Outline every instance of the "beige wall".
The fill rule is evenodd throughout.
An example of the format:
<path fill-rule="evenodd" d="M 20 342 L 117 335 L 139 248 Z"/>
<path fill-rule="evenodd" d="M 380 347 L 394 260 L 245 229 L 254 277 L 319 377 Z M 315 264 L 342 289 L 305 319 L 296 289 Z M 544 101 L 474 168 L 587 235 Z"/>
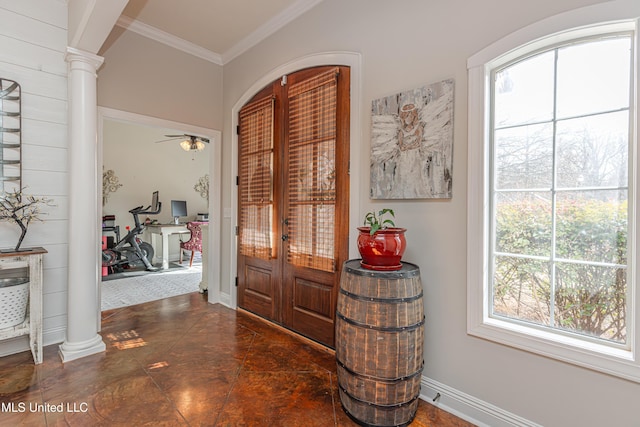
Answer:
<path fill-rule="evenodd" d="M 400 1 L 372 0 L 326 0 L 266 40 L 224 67 L 223 207 L 232 207 L 231 108 L 257 80 L 274 69 L 303 56 L 328 51 L 353 51 L 362 54 L 362 144 L 359 157 L 351 160 L 359 163 L 361 188 L 351 188 L 360 195 L 359 203 L 351 208 L 365 212 L 373 208 L 390 207 L 396 210 L 397 224 L 408 227 L 406 260 L 417 263 L 421 268 L 425 292 L 426 315 L 425 376 L 488 403 L 545 426 L 594 426 L 612 424 L 630 426 L 639 423 L 635 403 L 640 395 L 640 385 L 471 337 L 466 334 L 466 316 L 467 78 L 466 59 L 477 51 L 520 28 L 557 13 L 598 2 L 585 0 L 542 0 L 534 2 L 503 0 L 468 1 L 464 0 L 404 0 Z M 370 201 L 369 196 L 369 164 L 370 104 L 374 99 L 442 80 L 446 78 L 455 78 L 453 199 L 437 201 Z M 234 272 L 226 271 L 222 281 L 230 280 Z M 228 266 L 230 261 L 224 258 L 221 265 Z"/>
<path fill-rule="evenodd" d="M 222 67 L 151 40 L 131 32 L 122 32 L 116 27 L 100 53 L 105 58 L 104 65 L 98 70 L 98 105 L 100 106 L 212 129 L 222 129 Z"/>

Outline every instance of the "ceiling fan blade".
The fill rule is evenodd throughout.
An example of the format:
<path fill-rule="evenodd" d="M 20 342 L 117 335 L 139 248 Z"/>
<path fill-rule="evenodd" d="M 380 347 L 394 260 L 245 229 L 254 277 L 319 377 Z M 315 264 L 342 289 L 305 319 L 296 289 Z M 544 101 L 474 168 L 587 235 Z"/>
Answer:
<path fill-rule="evenodd" d="M 199 140 L 206 143 L 209 143 L 209 139 L 207 138 L 202 137 L 194 135 L 187 134 L 183 134 L 181 135 L 165 135 L 165 137 L 172 138 L 186 138 Z"/>
<path fill-rule="evenodd" d="M 200 141 L 204 143 L 208 143 L 210 142 L 208 138 L 206 138 L 198 136 L 186 134 L 181 134 L 183 135 L 166 135 L 164 136 L 170 139 L 159 140 L 161 141 L 154 141 L 157 143 L 172 141 L 179 139 L 185 139 L 190 140 L 192 145 L 195 145 L 196 141 Z"/>

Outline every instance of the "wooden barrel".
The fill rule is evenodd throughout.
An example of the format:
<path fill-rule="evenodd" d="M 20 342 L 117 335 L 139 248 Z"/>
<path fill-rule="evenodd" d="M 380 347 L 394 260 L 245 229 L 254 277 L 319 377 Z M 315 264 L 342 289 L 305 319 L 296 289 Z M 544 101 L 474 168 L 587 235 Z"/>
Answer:
<path fill-rule="evenodd" d="M 373 271 L 362 268 L 359 260 L 349 260 L 343 265 L 336 314 L 336 357 L 340 399 L 344 410 L 354 421 L 367 426 L 400 426 L 409 424 L 416 415 L 420 391 L 421 373 L 423 368 L 424 322 L 423 291 L 418 266 L 405 262 L 399 271 Z"/>

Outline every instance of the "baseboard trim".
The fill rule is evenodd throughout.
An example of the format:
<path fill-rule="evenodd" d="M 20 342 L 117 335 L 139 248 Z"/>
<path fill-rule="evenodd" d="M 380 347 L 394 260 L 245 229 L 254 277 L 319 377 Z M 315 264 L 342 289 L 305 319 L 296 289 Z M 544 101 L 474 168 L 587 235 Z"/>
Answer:
<path fill-rule="evenodd" d="M 60 327 L 58 328 L 51 329 L 47 331 L 43 331 L 43 346 L 47 346 L 64 342 L 66 335 L 66 327 Z"/>
<path fill-rule="evenodd" d="M 480 427 L 541 427 L 540 425 L 475 397 L 427 377 L 423 376 L 421 382 L 421 393 L 420 398 L 447 412 L 474 424 Z"/>
<path fill-rule="evenodd" d="M 4 340 L 0 344 L 0 357 L 23 352 L 30 351 L 29 342 L 29 337 L 25 335 L 25 336 L 16 337 Z"/>
<path fill-rule="evenodd" d="M 25 335 L 5 340 L 0 343 L 0 357 L 6 356 L 23 352 L 31 351 L 30 348 L 29 339 L 28 335 Z M 63 343 L 65 336 L 66 328 L 58 328 L 53 330 L 43 332 L 43 338 L 42 343 L 43 347 L 54 344 Z"/>
<path fill-rule="evenodd" d="M 235 309 L 231 304 L 231 295 L 229 294 L 220 292 L 219 297 L 219 303 L 229 308 Z"/>

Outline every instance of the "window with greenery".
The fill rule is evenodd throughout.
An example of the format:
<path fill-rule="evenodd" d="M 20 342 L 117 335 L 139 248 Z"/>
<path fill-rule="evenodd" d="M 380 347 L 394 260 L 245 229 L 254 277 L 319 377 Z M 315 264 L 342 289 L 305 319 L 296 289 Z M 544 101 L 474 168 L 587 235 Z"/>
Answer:
<path fill-rule="evenodd" d="M 637 358 L 639 299 L 635 278 L 637 266 L 637 132 L 634 126 L 638 120 L 636 83 L 637 27 L 636 19 L 605 24 L 594 24 L 528 40 L 518 34 L 520 44 L 505 50 L 509 43 L 502 40 L 469 59 L 469 99 L 468 330 L 470 334 L 623 377 L 640 382 L 640 362 Z"/>
<path fill-rule="evenodd" d="M 624 34 L 598 37 L 565 44 L 520 58 L 492 71 L 492 127 L 491 218 L 491 315 L 530 323 L 539 326 L 625 344 L 627 323 L 627 282 L 629 123 L 631 35 Z"/>

